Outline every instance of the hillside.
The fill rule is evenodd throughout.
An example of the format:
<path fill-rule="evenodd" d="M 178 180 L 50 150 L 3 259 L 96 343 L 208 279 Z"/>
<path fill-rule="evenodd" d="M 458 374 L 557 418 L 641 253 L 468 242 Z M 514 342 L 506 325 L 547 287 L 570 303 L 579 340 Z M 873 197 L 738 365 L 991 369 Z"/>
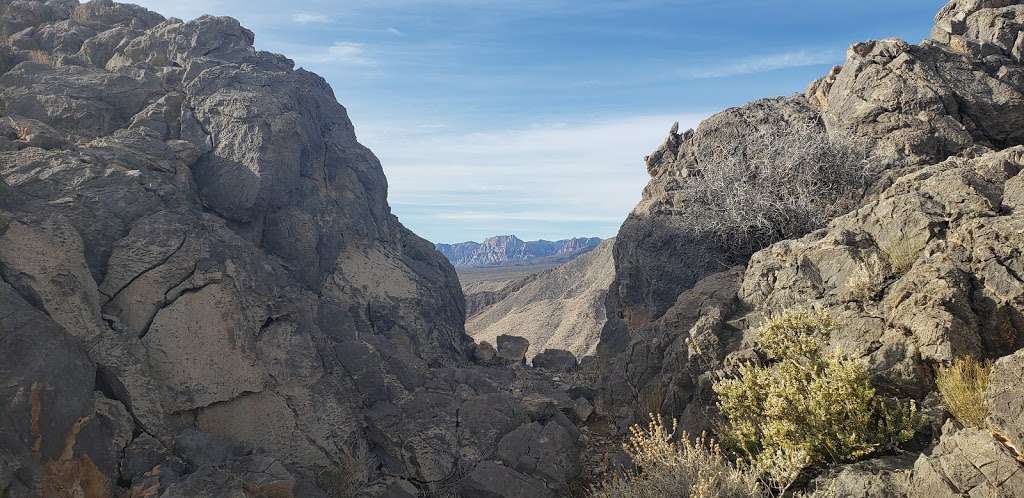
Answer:
<path fill-rule="evenodd" d="M 525 242 L 513 235 L 490 237 L 481 243 L 473 242 L 466 242 L 454 244 L 437 244 L 436 248 L 457 268 L 466 268 L 542 264 L 555 264 L 568 261 L 595 248 L 602 240 L 598 238 L 577 238 L 554 241 L 539 240 Z"/>
<path fill-rule="evenodd" d="M 938 12 L 931 38 L 917 45 L 894 39 L 856 43 L 847 50 L 845 63 L 809 86 L 806 94 L 758 101 L 718 113 L 687 132 L 673 127 L 663 145 L 646 159 L 651 182 L 614 240 L 615 278 L 609 292 L 607 321 L 598 350 L 604 370 L 599 404 L 623 429 L 653 411 L 679 417 L 691 434 L 713 428 L 718 414 L 712 380 L 734 375 L 738 362 L 763 362 L 764 353 L 755 348 L 757 324 L 788 309 L 813 308 L 825 311 L 838 322 L 829 344 L 864 363 L 880 391 L 924 406 L 929 423 L 922 437 L 930 442 L 897 459 L 882 458 L 826 471 L 818 484 L 842 496 L 1024 496 L 1019 448 L 1024 448 L 1019 418 L 1024 402 L 1018 388 L 990 384 L 985 402 L 992 411 L 988 431 L 959 426 L 935 392 L 935 371 L 961 357 L 998 361 L 993 377 L 1018 376 L 1024 342 L 1024 219 L 1019 204 L 1024 158 L 1024 87 L 1021 42 L 1024 37 L 1024 5 L 1019 1 L 953 0 Z M 977 470 L 998 465 L 1000 472 Z"/>
<path fill-rule="evenodd" d="M 506 334 L 524 337 L 530 341 L 527 359 L 546 349 L 568 350 L 579 358 L 594 354 L 606 318 L 604 304 L 607 289 L 613 278 L 612 240 L 605 240 L 594 250 L 556 268 L 522 279 L 509 282 L 497 288 L 467 287 L 467 332 L 476 342 L 487 341 L 494 345 L 499 335 Z"/>

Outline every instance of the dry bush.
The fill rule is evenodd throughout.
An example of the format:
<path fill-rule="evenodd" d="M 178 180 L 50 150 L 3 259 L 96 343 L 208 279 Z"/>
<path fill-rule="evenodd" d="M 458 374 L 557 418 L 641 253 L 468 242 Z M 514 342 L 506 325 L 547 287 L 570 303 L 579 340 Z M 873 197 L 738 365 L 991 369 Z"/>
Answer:
<path fill-rule="evenodd" d="M 35 63 L 48 65 L 53 67 L 53 59 L 51 55 L 47 52 L 40 50 L 30 50 L 28 53 L 28 60 Z"/>
<path fill-rule="evenodd" d="M 981 362 L 971 357 L 963 357 L 954 361 L 950 366 L 941 368 L 936 373 L 936 383 L 940 394 L 950 413 L 965 426 L 974 427 L 983 427 L 989 414 L 985 393 L 987 388 L 991 366 L 990 362 Z"/>
<path fill-rule="evenodd" d="M 699 235 L 717 238 L 723 249 L 738 255 L 748 255 L 776 241 L 800 236 L 823 226 L 832 218 L 850 211 L 858 206 L 867 188 L 876 176 L 870 169 L 872 159 L 867 145 L 845 136 L 830 136 L 818 127 L 810 125 L 795 125 L 787 128 L 769 128 L 751 134 L 737 135 L 734 140 L 717 140 L 707 147 L 699 147 L 697 158 L 700 170 L 680 186 L 687 201 L 682 209 L 691 211 L 688 217 Z"/>
<path fill-rule="evenodd" d="M 591 490 L 590 496 L 594 498 L 663 498 L 684 496 L 698 498 L 747 498 L 765 496 L 755 472 L 732 465 L 715 442 L 703 435 L 692 442 L 685 434 L 677 435 L 677 422 L 673 420 L 671 427 L 667 427 L 660 416 L 652 415 L 652 419 L 646 428 L 637 425 L 630 428 L 631 436 L 623 446 L 637 467 L 637 471 L 616 473 Z"/>
<path fill-rule="evenodd" d="M 921 245 L 913 241 L 905 239 L 900 239 L 887 246 L 882 249 L 888 259 L 889 265 L 892 271 L 897 274 L 903 274 L 909 271 L 918 258 L 922 250 Z"/>
<path fill-rule="evenodd" d="M 318 486 L 334 498 L 354 498 L 369 481 L 372 474 L 372 460 L 365 442 L 357 441 L 354 445 L 344 448 L 338 466 L 321 472 L 317 477 Z"/>
<path fill-rule="evenodd" d="M 885 279 L 885 274 L 880 261 L 877 257 L 873 257 L 862 263 L 860 268 L 853 273 L 847 282 L 847 292 L 849 297 L 859 302 L 867 302 L 873 300 L 881 289 Z"/>
<path fill-rule="evenodd" d="M 856 461 L 879 451 L 891 450 L 912 437 L 922 422 L 915 405 L 877 397 L 864 364 L 834 351 L 825 351 L 826 341 L 838 325 L 827 313 L 819 311 L 791 310 L 765 321 L 758 331 L 757 345 L 772 361 L 764 366 L 749 364 L 740 367 L 738 377 L 719 381 L 714 386 L 725 421 L 722 435 L 725 441 L 748 459 L 754 467 L 769 473 L 778 465 L 787 468 L 802 462 L 802 466 Z"/>

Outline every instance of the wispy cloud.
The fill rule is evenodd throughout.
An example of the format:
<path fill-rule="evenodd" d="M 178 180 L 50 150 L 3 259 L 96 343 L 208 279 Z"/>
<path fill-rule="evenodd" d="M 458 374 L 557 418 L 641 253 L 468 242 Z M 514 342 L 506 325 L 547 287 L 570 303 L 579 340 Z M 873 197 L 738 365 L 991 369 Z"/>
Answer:
<path fill-rule="evenodd" d="M 637 201 L 648 178 L 642 159 L 663 140 L 673 122 L 679 120 L 683 128 L 695 126 L 703 116 L 681 113 L 677 115 L 641 115 L 576 122 L 548 122 L 512 129 L 493 128 L 459 132 L 437 123 L 397 123 L 390 119 L 375 126 L 362 119 L 357 129 L 361 141 L 372 148 L 382 160 L 389 182 L 389 201 L 398 216 L 424 236 L 437 242 L 476 239 L 496 233 L 512 233 L 531 238 L 560 238 L 572 235 L 612 236 Z"/>
<path fill-rule="evenodd" d="M 842 52 L 831 49 L 827 50 L 817 49 L 813 50 L 806 49 L 749 57 L 725 63 L 711 64 L 682 70 L 681 75 L 687 79 L 701 79 L 718 78 L 759 73 L 789 68 L 793 68 L 832 63 L 841 60 Z"/>
<path fill-rule="evenodd" d="M 391 34 L 395 36 L 403 37 L 407 35 L 402 31 L 397 28 L 393 27 L 389 27 L 386 31 Z"/>
<path fill-rule="evenodd" d="M 326 47 L 312 49 L 308 47 L 298 48 L 294 51 L 294 59 L 300 63 L 313 64 L 337 64 L 360 65 L 370 65 L 374 63 L 368 52 L 367 46 L 363 43 L 344 41 L 338 41 Z"/>
<path fill-rule="evenodd" d="M 329 17 L 323 14 L 307 12 L 299 12 L 291 14 L 291 20 L 296 23 L 302 24 L 321 23 L 325 23 L 329 22 Z"/>

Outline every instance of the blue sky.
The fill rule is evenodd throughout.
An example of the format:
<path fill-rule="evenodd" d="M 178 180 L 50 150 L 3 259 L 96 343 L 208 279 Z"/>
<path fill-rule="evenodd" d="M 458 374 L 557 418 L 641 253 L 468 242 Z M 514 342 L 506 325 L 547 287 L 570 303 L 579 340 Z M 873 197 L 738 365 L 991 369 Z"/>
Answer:
<path fill-rule="evenodd" d="M 943 0 L 349 0 L 336 2 L 320 0 L 144 0 L 136 2 L 168 16 L 190 19 L 204 13 L 234 16 L 255 32 L 257 48 L 286 54 L 301 66 L 325 76 L 354 121 L 359 139 L 380 157 L 389 180 L 389 200 L 396 215 L 414 231 L 435 242 L 478 240 L 490 235 L 513 233 L 525 239 L 612 235 L 639 198 L 647 176 L 641 159 L 661 142 L 674 120 L 690 128 L 710 113 L 757 98 L 802 92 L 808 83 L 842 61 L 846 47 L 859 40 L 898 37 L 915 42 L 925 38 Z"/>

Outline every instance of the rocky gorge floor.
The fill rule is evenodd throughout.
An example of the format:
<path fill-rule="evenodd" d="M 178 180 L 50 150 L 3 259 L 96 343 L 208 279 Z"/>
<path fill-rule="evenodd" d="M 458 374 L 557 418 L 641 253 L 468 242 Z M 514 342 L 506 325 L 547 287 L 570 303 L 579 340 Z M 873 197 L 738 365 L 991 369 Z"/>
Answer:
<path fill-rule="evenodd" d="M 815 469 L 806 492 L 826 496 L 1024 496 L 1024 126 L 1024 1 L 952 0 L 939 11 L 931 38 L 915 46 L 897 39 L 866 42 L 850 46 L 845 61 L 799 95 L 758 101 L 714 115 L 694 130 L 672 132 L 646 162 L 651 181 L 614 241 L 573 262 L 468 305 L 451 263 L 391 215 L 384 173 L 376 157 L 356 140 L 353 124 L 325 81 L 281 55 L 254 50 L 255 35 L 231 18 L 206 16 L 187 22 L 110 0 L 0 0 L 0 372 L 0 497 L 220 497 L 451 496 L 517 498 L 580 496 L 611 467 L 628 465 L 619 446 L 628 428 L 654 412 L 678 418 L 691 434 L 714 428 L 717 407 L 711 385 L 741 362 L 757 361 L 755 324 L 794 305 L 826 310 L 842 324 L 830 345 L 862 361 L 885 394 L 919 403 L 928 421 L 915 446 L 860 462 Z M 759 157 L 772 157 L 797 130 L 799 143 L 826 143 L 841 135 L 858 148 L 846 152 L 870 170 L 811 223 L 736 239 L 734 226 L 709 224 L 714 201 L 700 190 L 724 170 L 750 168 Z M 951 418 L 935 391 L 934 370 L 962 356 L 993 361 L 986 428 L 966 428 Z M 598 307 L 571 336 L 587 337 L 573 355 L 517 337 L 507 318 L 544 299 L 576 309 Z M 476 344 L 466 332 L 466 316 L 496 304 L 494 344 Z M 566 312 L 545 310 L 556 333 Z"/>

